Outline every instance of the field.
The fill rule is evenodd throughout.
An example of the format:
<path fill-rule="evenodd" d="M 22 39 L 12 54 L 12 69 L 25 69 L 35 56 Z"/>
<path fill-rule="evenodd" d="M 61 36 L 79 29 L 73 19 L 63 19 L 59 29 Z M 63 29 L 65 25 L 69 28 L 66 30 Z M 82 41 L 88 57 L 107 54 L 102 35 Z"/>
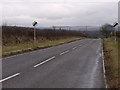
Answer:
<path fill-rule="evenodd" d="M 118 88 L 119 84 L 118 83 L 119 74 L 118 76 L 118 42 L 115 46 L 114 41 L 114 39 L 112 38 L 107 38 L 109 39 L 104 39 L 104 50 L 105 64 L 106 73 L 107 83 L 109 88 Z"/>
<path fill-rule="evenodd" d="M 5 26 L 1 29 L 3 29 L 2 36 L 3 39 L 2 48 L 3 46 L 2 50 L 2 54 L 3 58 L 5 56 L 13 55 L 19 53 L 21 53 L 34 50 L 40 49 L 48 47 L 55 46 L 61 44 L 70 42 L 76 40 L 80 39 L 85 38 L 83 34 L 81 32 L 75 31 L 58 30 L 47 29 L 43 30 L 37 29 L 36 32 L 37 40 L 36 44 L 34 44 L 33 35 L 34 31 L 33 33 L 33 28 L 18 27 L 6 26 Z"/>

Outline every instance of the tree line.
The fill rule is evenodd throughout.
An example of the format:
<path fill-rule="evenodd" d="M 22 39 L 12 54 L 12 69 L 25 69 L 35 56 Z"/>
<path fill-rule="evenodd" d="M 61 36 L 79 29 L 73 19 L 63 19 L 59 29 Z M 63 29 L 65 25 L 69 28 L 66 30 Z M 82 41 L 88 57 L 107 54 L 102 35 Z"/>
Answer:
<path fill-rule="evenodd" d="M 2 28 L 2 32 L 3 44 L 6 45 L 4 44 L 12 42 L 15 43 L 21 43 L 29 41 L 32 41 L 34 36 L 34 29 L 32 28 L 23 27 L 11 26 L 3 26 Z M 42 41 L 42 39 L 51 40 L 56 40 L 61 38 L 72 37 L 84 37 L 85 35 L 79 31 L 73 31 L 63 30 L 47 29 L 36 29 L 36 33 L 37 39 L 41 39 Z"/>

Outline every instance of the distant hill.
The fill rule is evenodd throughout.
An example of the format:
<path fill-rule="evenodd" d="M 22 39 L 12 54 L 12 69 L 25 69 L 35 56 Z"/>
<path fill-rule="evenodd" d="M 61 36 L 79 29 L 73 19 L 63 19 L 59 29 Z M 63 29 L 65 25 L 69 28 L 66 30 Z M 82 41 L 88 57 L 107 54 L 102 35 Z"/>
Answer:
<path fill-rule="evenodd" d="M 100 26 L 86 26 L 88 27 L 84 26 L 54 26 L 56 30 L 62 29 L 69 30 L 82 31 L 99 31 L 100 30 Z M 43 29 L 53 29 L 53 27 L 38 27 L 36 28 Z"/>
<path fill-rule="evenodd" d="M 98 37 L 102 37 L 100 30 L 100 26 L 55 26 L 56 31 L 57 30 L 61 29 L 65 30 L 69 30 L 80 31 L 82 32 L 87 36 L 91 38 Z M 38 27 L 41 29 L 53 29 L 53 27 Z"/>

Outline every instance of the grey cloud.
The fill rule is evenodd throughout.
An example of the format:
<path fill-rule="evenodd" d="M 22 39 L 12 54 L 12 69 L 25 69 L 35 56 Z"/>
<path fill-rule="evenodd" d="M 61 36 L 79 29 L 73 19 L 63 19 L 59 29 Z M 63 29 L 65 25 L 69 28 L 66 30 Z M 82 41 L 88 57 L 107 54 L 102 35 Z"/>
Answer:
<path fill-rule="evenodd" d="M 118 2 L 120 0 L 0 0 L 3 2 Z"/>
<path fill-rule="evenodd" d="M 115 2 L 113 3 L 4 3 L 3 6 L 3 20 L 4 20 L 9 24 L 23 25 L 30 26 L 32 21 L 36 20 L 38 21 L 40 26 L 44 26 L 61 25 L 100 25 L 104 23 L 111 23 L 117 20 L 117 3 Z"/>

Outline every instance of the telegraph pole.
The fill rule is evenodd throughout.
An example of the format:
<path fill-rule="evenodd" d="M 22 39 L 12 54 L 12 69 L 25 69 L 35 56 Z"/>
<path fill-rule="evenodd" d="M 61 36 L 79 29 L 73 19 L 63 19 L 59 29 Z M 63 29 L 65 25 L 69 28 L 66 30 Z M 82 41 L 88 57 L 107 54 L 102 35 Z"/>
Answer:
<path fill-rule="evenodd" d="M 71 27 L 69 27 L 69 32 L 71 29 Z"/>
<path fill-rule="evenodd" d="M 86 32 L 87 30 L 87 25 L 86 27 Z"/>
<path fill-rule="evenodd" d="M 55 30 L 55 28 L 57 27 L 53 26 L 53 30 Z"/>

